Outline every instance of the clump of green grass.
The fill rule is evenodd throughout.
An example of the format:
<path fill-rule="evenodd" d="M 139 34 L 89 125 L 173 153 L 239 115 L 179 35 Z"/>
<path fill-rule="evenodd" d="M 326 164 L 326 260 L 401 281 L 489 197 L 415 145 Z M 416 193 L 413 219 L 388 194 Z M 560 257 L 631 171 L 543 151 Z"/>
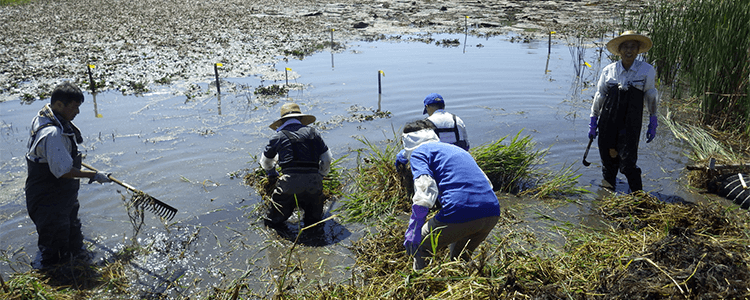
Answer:
<path fill-rule="evenodd" d="M 495 191 L 511 192 L 515 192 L 519 190 L 523 184 L 527 183 L 532 175 L 532 165 L 539 162 L 546 152 L 539 150 L 534 150 L 535 145 L 530 136 L 520 137 L 522 131 L 520 131 L 506 144 L 502 143 L 508 138 L 506 136 L 494 142 L 470 149 L 470 152 L 479 166 L 485 173 L 492 183 Z"/>
<path fill-rule="evenodd" d="M 402 148 L 400 141 L 394 130 L 394 139 L 387 140 L 383 148 L 364 138 L 357 138 L 366 148 L 356 150 L 357 154 L 357 165 L 353 181 L 352 192 L 347 196 L 348 200 L 338 209 L 344 212 L 344 221 L 363 223 L 381 216 L 389 216 L 396 212 L 410 212 L 411 205 L 410 192 L 406 189 L 402 180 L 394 165 L 396 155 Z"/>
<path fill-rule="evenodd" d="M 544 173 L 537 171 L 538 175 L 537 181 L 528 189 L 520 193 L 520 195 L 527 195 L 538 198 L 562 197 L 571 195 L 588 193 L 589 191 L 583 188 L 577 186 L 578 180 L 582 174 L 578 170 L 573 168 L 573 164 L 568 165 L 563 165 L 560 170 L 555 170 Z"/>

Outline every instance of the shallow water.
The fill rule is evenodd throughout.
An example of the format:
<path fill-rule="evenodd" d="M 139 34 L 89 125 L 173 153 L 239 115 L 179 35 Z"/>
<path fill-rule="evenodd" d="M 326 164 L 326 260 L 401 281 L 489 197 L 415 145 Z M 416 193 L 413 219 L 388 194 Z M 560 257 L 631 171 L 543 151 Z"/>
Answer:
<path fill-rule="evenodd" d="M 593 68 L 584 67 L 580 81 L 576 79 L 570 49 L 561 41 L 554 42 L 547 61 L 547 40 L 512 44 L 506 36 L 487 38 L 468 37 L 465 46 L 445 47 L 419 42 L 355 42 L 339 53 L 321 52 L 301 60 L 293 59 L 277 64 L 278 74 L 240 78 L 223 78 L 221 99 L 216 98 L 209 73 L 194 98 L 186 97 L 184 90 L 194 83 L 174 83 L 168 87 L 157 86 L 143 96 L 125 96 L 113 91 L 88 96 L 74 122 L 82 129 L 85 141 L 82 147 L 88 163 L 179 209 L 173 223 L 166 229 L 154 215 L 146 211 L 146 227 L 139 236 L 141 245 L 154 245 L 158 250 L 133 262 L 147 275 L 131 288 L 142 293 L 192 294 L 212 284 L 230 281 L 249 271 L 255 288 L 270 290 L 268 283 L 278 273 L 289 244 L 260 226 L 255 209 L 259 199 L 252 189 L 230 175 L 258 166 L 257 158 L 272 132 L 267 126 L 278 117 L 279 106 L 291 100 L 300 104 L 304 113 L 316 115 L 323 136 L 336 158 L 363 146 L 355 137 L 365 137 L 371 141 L 384 141 L 408 121 L 422 118 L 422 99 L 431 92 L 441 93 L 446 102 L 446 110 L 460 116 L 464 121 L 473 147 L 521 132 L 532 136 L 539 149 L 550 149 L 543 167 L 555 170 L 571 164 L 580 170 L 579 185 L 595 192 L 576 201 L 549 209 L 536 200 L 510 197 L 504 204 L 518 209 L 519 214 L 544 215 L 556 221 L 595 225 L 599 220 L 590 217 L 591 200 L 605 194 L 598 185 L 601 180 L 598 152 L 594 143 L 587 159 L 592 165 L 584 168 L 580 163 L 586 146 L 592 87 L 602 66 L 593 48 L 585 55 Z M 3 144 L 0 169 L 0 252 L 12 262 L 0 262 L 0 272 L 25 271 L 36 254 L 36 232 L 26 213 L 22 188 L 25 178 L 24 156 L 30 120 L 44 103 L 23 104 L 15 101 L 0 103 L 0 130 Z M 130 243 L 132 228 L 117 185 L 83 184 L 79 196 L 84 232 L 95 251 L 105 258 Z M 652 143 L 641 142 L 639 164 L 643 171 L 645 190 L 678 196 L 694 203 L 702 198 L 685 189 L 680 181 L 686 160 L 682 146 L 663 125 Z M 330 220 L 325 228 L 329 238 L 324 246 L 301 247 L 295 258 L 312 262 L 306 274 L 321 281 L 343 279 L 353 261 L 345 247 L 367 230 L 360 225 L 342 225 Z M 252 94 L 255 86 L 286 83 L 285 67 L 292 89 L 287 97 L 265 98 Z M 354 113 L 369 115 L 379 108 L 392 116 L 361 122 L 351 120 Z M 457 39 L 463 43 L 464 35 L 438 35 L 435 40 Z M 344 166 L 353 166 L 356 154 L 344 161 Z M 169 284 L 179 278 L 180 287 Z M 378 95 L 378 77 L 382 93 Z"/>

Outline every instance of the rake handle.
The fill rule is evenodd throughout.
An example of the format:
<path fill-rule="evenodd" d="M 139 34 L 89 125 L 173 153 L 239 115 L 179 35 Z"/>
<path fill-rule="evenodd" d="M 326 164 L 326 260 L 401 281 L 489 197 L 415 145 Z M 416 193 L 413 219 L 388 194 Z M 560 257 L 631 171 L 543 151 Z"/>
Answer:
<path fill-rule="evenodd" d="M 136 192 L 143 193 L 143 192 L 130 185 L 119 180 L 115 178 L 108 174 L 108 178 L 114 182 L 132 191 Z M 90 165 L 86 163 L 82 162 L 82 166 L 83 166 L 93 171 L 98 172 L 99 172 L 97 169 Z"/>

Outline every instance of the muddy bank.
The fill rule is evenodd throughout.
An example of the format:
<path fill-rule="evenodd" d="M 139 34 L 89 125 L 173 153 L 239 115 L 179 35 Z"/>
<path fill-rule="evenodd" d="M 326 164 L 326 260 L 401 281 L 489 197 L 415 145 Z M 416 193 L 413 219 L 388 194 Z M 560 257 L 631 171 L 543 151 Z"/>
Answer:
<path fill-rule="evenodd" d="M 141 1 L 64 0 L 60 1 L 34 1 L 28 4 L 0 7 L 0 29 L 3 33 L 0 49 L 0 101 L 17 100 L 30 101 L 46 98 L 54 85 L 64 80 L 70 80 L 88 88 L 87 65 L 94 64 L 93 75 L 97 90 L 114 89 L 126 94 L 147 92 L 150 85 L 173 85 L 175 94 L 184 94 L 189 83 L 209 82 L 213 77 L 214 63 L 224 64 L 220 71 L 222 77 L 259 76 L 266 81 L 283 80 L 284 75 L 274 68 L 274 64 L 285 57 L 296 58 L 322 50 L 345 51 L 347 41 L 393 39 L 403 35 L 438 33 L 464 33 L 468 26 L 470 35 L 489 36 L 514 32 L 522 37 L 521 41 L 537 38 L 552 30 L 565 34 L 581 27 L 619 25 L 618 17 L 641 8 L 643 1 L 473 1 L 469 2 L 439 1 L 358 0 L 354 1 L 269 0 L 253 1 L 227 0 L 187 1 L 147 0 Z"/>

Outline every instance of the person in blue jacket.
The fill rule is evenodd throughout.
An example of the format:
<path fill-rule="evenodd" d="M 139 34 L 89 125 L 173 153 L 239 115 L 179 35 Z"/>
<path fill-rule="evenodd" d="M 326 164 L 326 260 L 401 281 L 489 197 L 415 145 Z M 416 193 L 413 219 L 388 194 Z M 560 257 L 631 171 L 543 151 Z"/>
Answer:
<path fill-rule="evenodd" d="M 432 248 L 432 240 L 437 239 L 437 250 L 449 246 L 451 259 L 461 258 L 470 261 L 472 252 L 481 244 L 498 222 L 500 213 L 498 200 L 487 177 L 470 154 L 461 148 L 451 144 L 441 142 L 436 132 L 434 124 L 426 120 L 418 120 L 406 124 L 402 135 L 406 157 L 411 166 L 414 184 L 414 194 L 412 200 L 412 212 L 406 232 L 404 245 L 408 254 L 414 257 L 414 270 L 420 270 L 426 266 L 425 251 Z M 433 219 L 426 220 L 429 209 L 437 206 L 441 207 Z"/>

